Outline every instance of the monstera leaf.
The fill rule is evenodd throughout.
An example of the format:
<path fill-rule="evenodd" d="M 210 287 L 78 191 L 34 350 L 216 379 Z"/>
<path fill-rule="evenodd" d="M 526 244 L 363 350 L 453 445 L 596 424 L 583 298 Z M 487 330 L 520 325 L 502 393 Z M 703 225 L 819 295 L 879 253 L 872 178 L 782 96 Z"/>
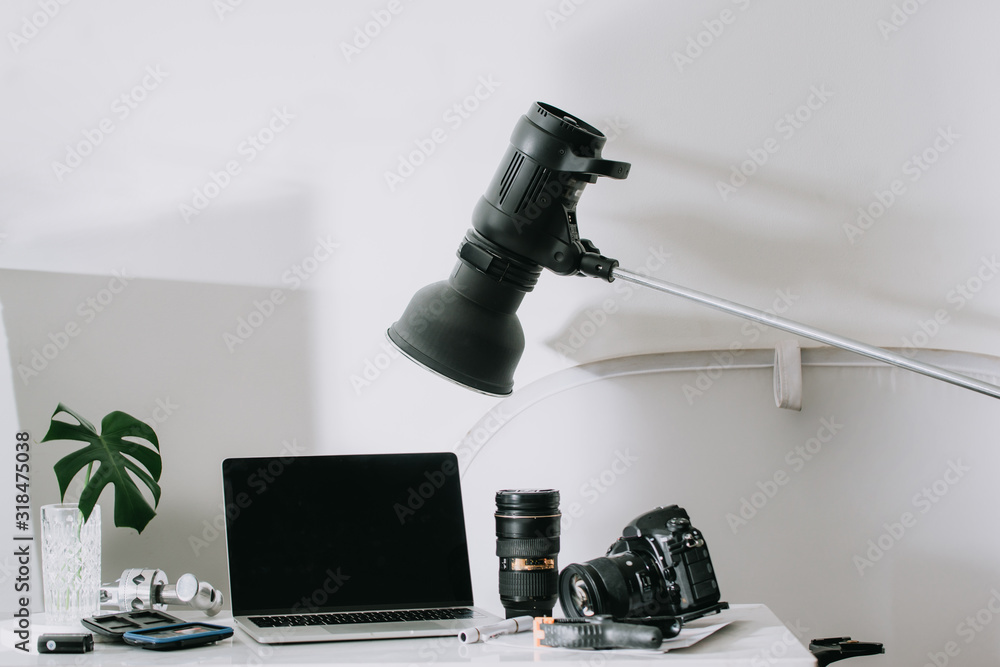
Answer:
<path fill-rule="evenodd" d="M 58 461 L 54 467 L 63 500 L 73 479 L 84 467 L 88 467 L 88 478 L 79 499 L 79 508 L 87 521 L 100 494 L 109 483 L 115 487 L 114 522 L 117 527 L 131 527 L 141 532 L 155 514 L 131 475 L 143 482 L 152 493 L 154 504 L 158 504 L 161 492 L 158 483 L 162 468 L 157 436 L 148 425 L 125 413 L 117 411 L 109 413 L 102 421 L 100 435 L 91 423 L 72 410 L 60 403 L 52 416 L 49 430 L 41 442 L 56 440 L 73 440 L 86 442 L 87 446 L 72 453 Z M 77 420 L 77 424 L 55 419 L 62 412 Z M 125 438 L 143 439 L 154 446 L 148 446 Z"/>

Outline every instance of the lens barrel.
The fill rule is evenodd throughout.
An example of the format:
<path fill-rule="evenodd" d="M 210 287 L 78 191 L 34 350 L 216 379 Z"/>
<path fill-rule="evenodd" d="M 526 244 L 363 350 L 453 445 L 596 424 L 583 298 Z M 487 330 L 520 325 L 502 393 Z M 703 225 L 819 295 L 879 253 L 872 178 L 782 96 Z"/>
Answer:
<path fill-rule="evenodd" d="M 560 531 L 559 490 L 503 490 L 496 493 L 496 554 L 499 558 L 499 594 L 508 619 L 524 615 L 539 616 L 551 615 L 558 593 L 558 567 L 557 558 L 560 546 Z"/>
<path fill-rule="evenodd" d="M 600 557 L 587 562 L 568 565 L 559 576 L 560 604 L 567 617 L 583 617 L 608 614 L 617 619 L 641 615 L 644 593 L 648 596 L 650 588 L 649 564 L 643 554 L 626 553 L 611 557 Z"/>

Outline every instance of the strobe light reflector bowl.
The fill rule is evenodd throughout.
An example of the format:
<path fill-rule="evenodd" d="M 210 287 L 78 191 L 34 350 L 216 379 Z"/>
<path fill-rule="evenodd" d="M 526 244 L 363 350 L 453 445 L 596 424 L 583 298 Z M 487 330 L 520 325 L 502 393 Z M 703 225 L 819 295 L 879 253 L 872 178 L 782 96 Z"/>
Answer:
<path fill-rule="evenodd" d="M 513 374 L 523 352 L 525 339 L 516 311 L 526 292 L 506 282 L 500 282 L 461 259 L 447 280 L 427 285 L 415 294 L 399 319 L 387 331 L 388 338 L 405 356 L 444 378 L 481 393 L 496 396 L 510 395 L 513 388 Z M 459 251 L 459 257 L 479 252 L 475 246 L 465 241 Z"/>

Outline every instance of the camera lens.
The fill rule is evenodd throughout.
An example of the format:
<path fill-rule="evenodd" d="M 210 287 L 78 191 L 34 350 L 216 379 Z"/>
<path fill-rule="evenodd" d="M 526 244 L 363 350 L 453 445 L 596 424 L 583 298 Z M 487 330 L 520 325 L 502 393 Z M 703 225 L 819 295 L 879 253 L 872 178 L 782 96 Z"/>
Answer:
<path fill-rule="evenodd" d="M 560 518 L 559 505 L 560 495 L 557 490 L 503 490 L 496 493 L 496 553 L 500 560 L 499 577 L 500 597 L 508 618 L 525 615 L 538 616 L 550 615 L 557 597 L 558 573 L 557 557 L 560 545 Z"/>
<path fill-rule="evenodd" d="M 569 576 L 568 585 L 568 591 L 565 597 L 570 600 L 573 608 L 580 616 L 592 616 L 596 614 L 596 611 L 587 582 L 578 574 L 573 574 Z"/>
<path fill-rule="evenodd" d="M 583 617 L 606 614 L 619 618 L 650 614 L 642 608 L 648 600 L 652 580 L 644 556 L 627 552 L 616 556 L 597 558 L 588 562 L 568 565 L 559 576 L 559 590 L 561 606 L 567 617 Z"/>
<path fill-rule="evenodd" d="M 609 614 L 617 619 L 662 615 L 677 615 L 683 605 L 680 588 L 674 580 L 676 573 L 664 573 L 657 564 L 657 557 L 644 538 L 621 538 L 610 548 L 607 556 L 566 566 L 559 576 L 560 603 L 567 617 L 580 617 Z"/>
<path fill-rule="evenodd" d="M 675 504 L 648 512 L 631 521 L 623 530 L 623 534 L 607 549 L 606 556 L 568 565 L 559 575 L 559 591 L 562 608 L 566 616 L 575 618 L 608 614 L 615 619 L 632 619 L 644 617 L 672 617 L 685 622 L 727 608 L 727 603 L 721 602 L 715 571 L 701 532 L 692 526 L 686 511 Z"/>

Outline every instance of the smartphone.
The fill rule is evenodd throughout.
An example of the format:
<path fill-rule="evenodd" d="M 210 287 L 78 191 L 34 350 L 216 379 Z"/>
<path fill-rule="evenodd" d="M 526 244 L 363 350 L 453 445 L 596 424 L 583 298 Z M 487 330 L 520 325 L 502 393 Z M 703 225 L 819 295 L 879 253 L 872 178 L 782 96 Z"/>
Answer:
<path fill-rule="evenodd" d="M 232 636 L 234 631 L 231 627 L 195 622 L 191 622 L 125 632 L 123 638 L 126 643 L 148 649 L 159 650 L 170 650 L 187 648 L 212 643 Z"/>

